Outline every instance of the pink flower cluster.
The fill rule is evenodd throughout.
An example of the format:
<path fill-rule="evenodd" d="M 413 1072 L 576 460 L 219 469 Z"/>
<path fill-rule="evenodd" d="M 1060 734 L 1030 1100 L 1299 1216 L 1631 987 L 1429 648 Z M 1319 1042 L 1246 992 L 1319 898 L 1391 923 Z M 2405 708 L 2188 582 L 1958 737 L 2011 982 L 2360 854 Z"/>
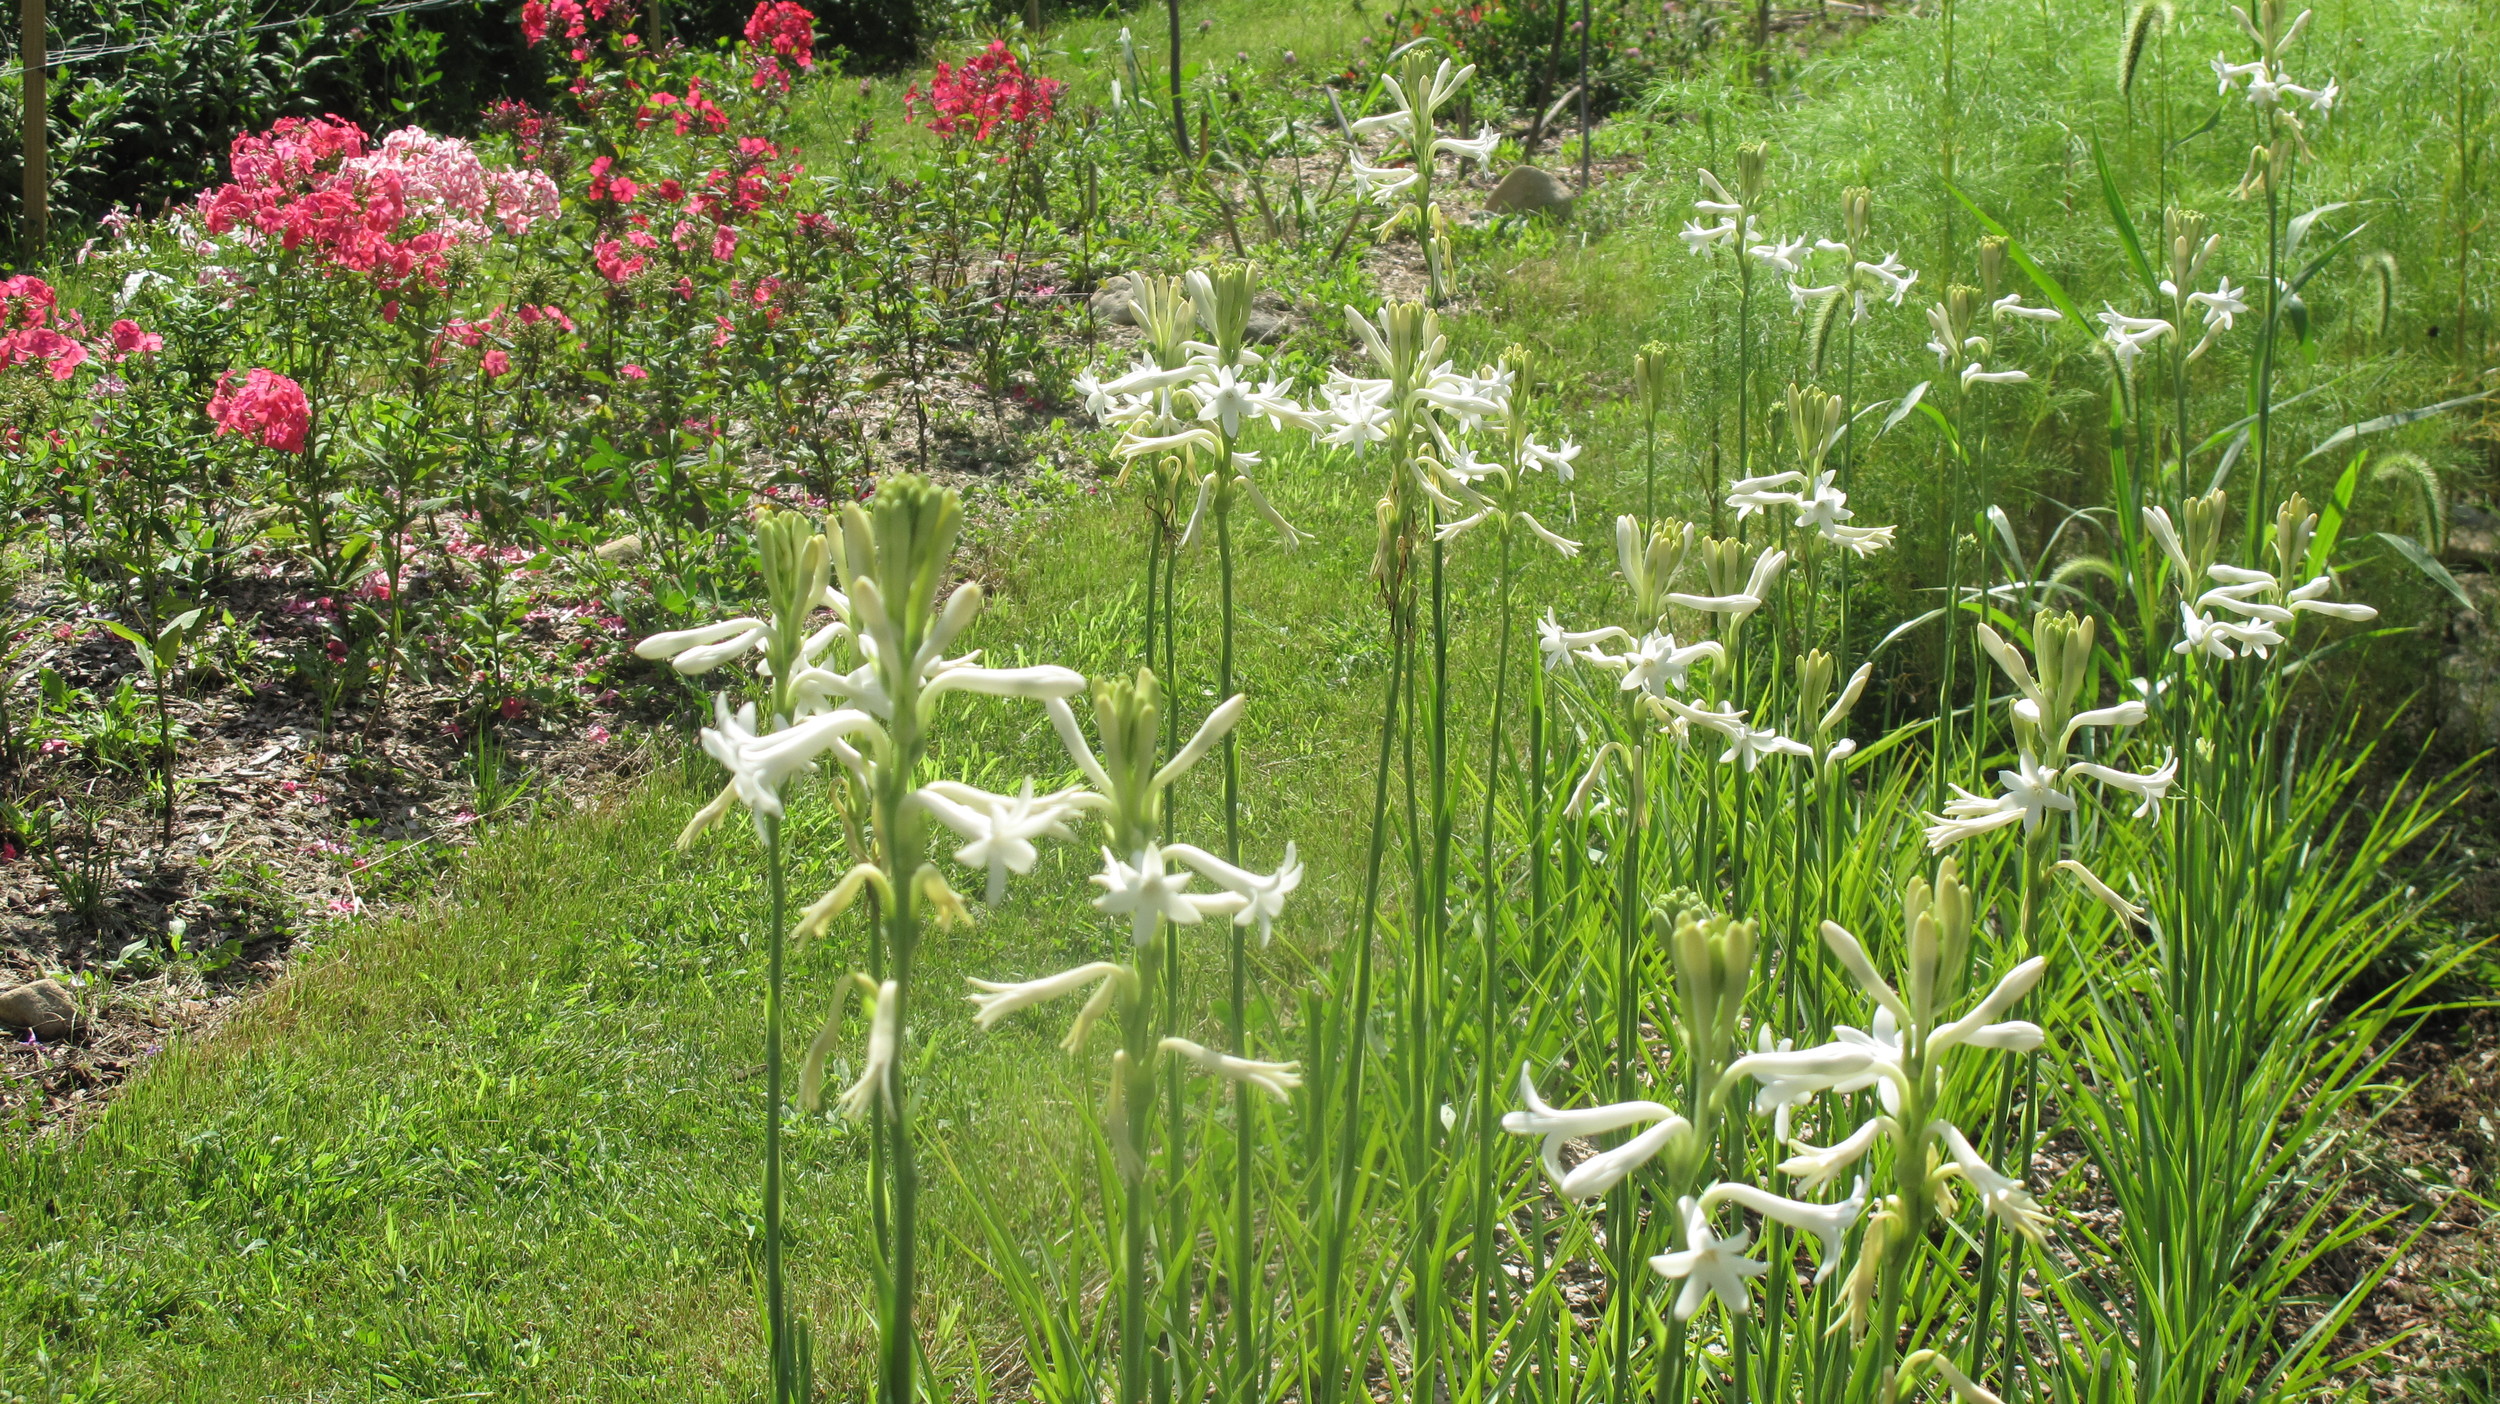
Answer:
<path fill-rule="evenodd" d="M 308 247 L 336 268 L 368 275 L 387 291 L 417 278 L 439 287 L 448 252 L 456 245 L 491 239 L 490 220 L 516 236 L 557 213 L 557 191 L 546 174 L 533 170 L 487 170 L 467 143 L 411 127 L 391 134 L 370 150 L 362 129 L 342 118 L 282 119 L 266 134 L 236 136 L 230 159 L 232 180 L 201 197 L 202 212 L 211 234 L 241 231 L 247 239 L 274 238 L 289 252 Z"/>
<path fill-rule="evenodd" d="M 784 66 L 785 61 L 801 70 L 813 69 L 814 15 L 791 0 L 761 0 L 745 25 L 744 36 L 756 66 L 750 85 L 755 89 L 788 93 L 794 78 Z"/>
<path fill-rule="evenodd" d="M 241 434 L 260 446 L 296 454 L 305 452 L 310 410 L 305 394 L 298 382 L 266 368 L 249 369 L 238 385 L 235 371 L 222 374 L 206 410 L 219 436 Z"/>
<path fill-rule="evenodd" d="M 373 153 L 344 163 L 342 170 L 362 182 L 397 177 L 408 217 L 422 219 L 468 243 L 490 240 L 489 218 L 514 237 L 526 234 L 535 223 L 558 216 L 559 195 L 553 180 L 540 170 L 487 169 L 468 143 L 458 138 L 437 136 L 412 126 L 387 134 Z"/>
<path fill-rule="evenodd" d="M 728 130 L 730 118 L 717 104 L 703 94 L 701 79 L 689 77 L 683 97 L 665 90 L 654 90 L 637 109 L 635 120 L 638 129 L 645 129 L 666 119 L 676 133 L 681 136 L 696 133 L 715 134 Z"/>
<path fill-rule="evenodd" d="M 589 22 L 607 22 L 613 14 L 621 25 L 630 18 L 630 11 L 610 0 L 524 0 L 521 22 L 525 42 L 533 48 L 546 39 L 552 21 L 562 23 L 565 39 L 571 44 L 570 57 L 576 63 L 585 62 L 590 55 L 585 43 Z M 625 39 L 630 47 L 635 37 L 629 33 Z"/>
<path fill-rule="evenodd" d="M 926 95 L 914 83 L 904 96 L 907 120 L 918 121 L 917 107 L 925 101 L 932 114 L 926 125 L 939 135 L 954 136 L 969 130 L 975 142 L 987 142 L 1000 124 L 1005 123 L 1021 142 L 1030 143 L 1036 128 L 1051 118 L 1064 82 L 1027 73 L 1003 40 L 993 40 L 986 50 L 956 68 L 939 61 Z"/>
<path fill-rule="evenodd" d="M 32 275 L 0 278 L 0 371 L 31 362 L 45 364 L 54 380 L 67 380 L 88 356 L 87 348 L 54 324 L 58 295 L 45 281 Z M 63 323 L 76 331 L 75 312 L 61 317 Z"/>

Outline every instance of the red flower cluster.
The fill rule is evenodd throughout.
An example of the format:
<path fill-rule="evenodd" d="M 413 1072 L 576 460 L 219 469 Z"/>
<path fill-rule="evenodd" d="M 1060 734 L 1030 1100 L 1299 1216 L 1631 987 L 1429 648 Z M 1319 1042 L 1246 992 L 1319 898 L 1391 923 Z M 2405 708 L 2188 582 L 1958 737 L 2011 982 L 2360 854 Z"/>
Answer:
<path fill-rule="evenodd" d="M 537 165 L 546 154 L 548 119 L 528 103 L 500 97 L 489 105 L 484 116 L 484 126 L 491 131 L 508 133 L 514 137 L 519 155 L 525 164 Z"/>
<path fill-rule="evenodd" d="M 299 383 L 266 368 L 254 368 L 247 372 L 239 386 L 234 371 L 223 373 L 206 410 L 220 436 L 239 434 L 264 447 L 300 454 L 305 451 L 309 422 L 309 403 Z"/>
<path fill-rule="evenodd" d="M 114 321 L 109 329 L 117 360 L 124 359 L 133 354 L 152 355 L 162 349 L 163 339 L 161 334 L 146 332 L 135 321 L 125 318 Z"/>
<path fill-rule="evenodd" d="M 784 60 L 801 70 L 813 69 L 813 14 L 790 0 L 761 0 L 749 18 L 743 33 L 756 67 L 750 86 L 759 91 L 769 88 L 782 93 L 789 92 L 794 78 L 783 66 Z"/>
<path fill-rule="evenodd" d="M 30 275 L 0 278 L 0 370 L 35 362 L 46 364 L 54 380 L 67 380 L 88 355 L 86 348 L 53 324 L 58 295 L 43 279 Z M 62 320 L 74 330 L 78 325 L 73 312 Z"/>
<path fill-rule="evenodd" d="M 702 94 L 701 79 L 689 78 L 686 92 L 682 97 L 664 90 L 654 92 L 637 108 L 635 121 L 638 129 L 644 129 L 664 119 L 670 120 L 677 135 L 687 135 L 696 131 L 713 134 L 726 131 L 731 124 L 727 114 L 716 104 Z"/>
<path fill-rule="evenodd" d="M 564 37 L 572 46 L 569 57 L 576 63 L 587 61 L 590 53 L 584 43 L 590 22 L 607 22 L 613 14 L 619 24 L 627 23 L 631 12 L 614 0 L 524 0 L 521 22 L 525 42 L 533 48 L 546 39 L 552 22 L 562 23 Z"/>
<path fill-rule="evenodd" d="M 594 247 L 594 265 L 599 274 L 613 284 L 622 284 L 641 272 L 648 262 L 639 254 L 627 255 L 619 241 L 610 239 L 598 242 Z"/>
<path fill-rule="evenodd" d="M 986 50 L 954 69 L 940 60 L 926 95 L 914 83 L 904 96 L 908 121 L 917 121 L 917 106 L 925 101 L 933 113 L 926 125 L 934 132 L 952 137 L 969 129 L 974 141 L 986 142 L 1001 123 L 1007 124 L 1021 142 L 1030 143 L 1035 128 L 1052 117 L 1055 103 L 1066 84 L 1050 78 L 1027 74 L 1003 40 L 993 40 Z"/>
<path fill-rule="evenodd" d="M 619 205 L 631 204 L 640 192 L 640 187 L 635 181 L 621 174 L 611 174 L 614 158 L 604 155 L 594 159 L 590 169 L 590 179 L 585 194 L 585 200 L 593 205 L 612 201 Z"/>

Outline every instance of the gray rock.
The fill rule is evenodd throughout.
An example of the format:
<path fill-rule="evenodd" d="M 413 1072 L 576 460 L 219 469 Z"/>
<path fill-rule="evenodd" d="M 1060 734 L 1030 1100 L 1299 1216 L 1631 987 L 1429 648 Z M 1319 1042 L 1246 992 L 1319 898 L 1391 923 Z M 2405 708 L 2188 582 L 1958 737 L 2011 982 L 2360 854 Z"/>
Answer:
<path fill-rule="evenodd" d="M 1558 216 L 1568 216 L 1574 202 L 1573 192 L 1556 176 L 1535 166 L 1521 164 L 1506 174 L 1486 199 L 1486 208 L 1504 214 L 1552 213 Z"/>
<path fill-rule="evenodd" d="M 31 1031 L 40 1040 L 57 1040 L 70 1035 L 76 1016 L 76 1007 L 68 989 L 48 977 L 0 993 L 0 1025 Z"/>
<path fill-rule="evenodd" d="M 1290 330 L 1290 318 L 1283 312 L 1254 307 L 1245 322 L 1245 340 L 1255 344 L 1265 344 L 1279 339 Z"/>
<path fill-rule="evenodd" d="M 624 563 L 638 560 L 643 554 L 643 542 L 639 535 L 627 535 L 602 544 L 595 549 L 594 554 L 600 560 L 612 563 Z"/>
<path fill-rule="evenodd" d="M 1089 299 L 1089 311 L 1098 320 L 1109 324 L 1128 325 L 1135 324 L 1131 300 L 1131 285 L 1127 276 L 1114 274 L 1103 279 Z"/>
<path fill-rule="evenodd" d="M 2442 554 L 2451 561 L 2490 569 L 2500 557 L 2500 516 L 2470 504 L 2458 504 L 2452 509 L 2448 534 Z"/>
<path fill-rule="evenodd" d="M 2451 742 L 2472 749 L 2500 746 L 2500 584 L 2487 572 L 2458 573 L 2458 583 L 2475 606 L 2475 612 L 2458 611 L 2453 622 L 2456 650 L 2439 664 L 2442 729 Z"/>

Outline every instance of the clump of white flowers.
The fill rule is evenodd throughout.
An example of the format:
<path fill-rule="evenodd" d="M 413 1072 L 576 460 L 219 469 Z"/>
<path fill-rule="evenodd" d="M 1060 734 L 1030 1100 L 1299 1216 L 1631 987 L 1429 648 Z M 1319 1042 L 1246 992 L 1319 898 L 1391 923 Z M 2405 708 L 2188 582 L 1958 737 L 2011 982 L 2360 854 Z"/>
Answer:
<path fill-rule="evenodd" d="M 1961 1049 L 2026 1052 L 2041 1048 L 2046 1034 L 2037 1024 L 2005 1017 L 2043 975 L 2047 963 L 2037 956 L 2018 962 L 1958 1018 L 1947 1014 L 1970 994 L 1979 963 L 1973 945 L 1975 906 L 1950 857 L 1941 864 L 1934 885 L 1915 878 L 1903 896 L 1908 985 L 1905 994 L 1880 975 L 1855 936 L 1831 921 L 1820 927 L 1826 946 L 1874 1007 L 1867 1027 L 1836 1026 L 1831 1042 L 1802 1050 L 1767 1048 L 1734 1062 L 1724 1076 L 1757 1082 L 1756 1112 L 1779 1113 L 1781 1138 L 1793 1153 L 1777 1167 L 1809 1195 L 1856 1169 L 1879 1142 L 1891 1142 L 1892 1190 L 1878 1198 L 1846 1283 L 1846 1319 L 1854 1336 L 1889 1339 L 1894 1322 L 1872 1320 L 1877 1303 L 1897 1310 L 1899 1293 L 1886 1290 L 1886 1279 L 1904 1274 L 1937 1218 L 1952 1213 L 1950 1191 L 1956 1180 L 1974 1194 L 1984 1211 L 2028 1239 L 2042 1237 L 2049 1219 L 2020 1181 L 1987 1163 L 1963 1128 L 1940 1114 L 1949 1060 Z M 1872 1089 L 1881 1109 L 1847 1135 L 1820 1146 L 1788 1134 L 1787 1117 L 1826 1092 L 1843 1094 Z M 1848 1198 L 1816 1209 L 1770 1205 L 1763 1191 L 1718 1189 L 1712 1192 L 1805 1228 L 1825 1223 L 1826 1268 L 1835 1259 L 1839 1229 L 1869 1202 L 1864 1177 Z"/>
<path fill-rule="evenodd" d="M 2160 548 L 2172 574 L 2171 587 L 2178 592 L 2183 633 L 2172 649 L 2182 655 L 2225 661 L 2242 656 L 2266 657 L 2284 644 L 2299 615 L 2306 613 L 2347 622 L 2367 622 L 2378 617 L 2373 606 L 2329 599 L 2337 584 L 2311 555 L 2319 519 L 2299 493 L 2279 505 L 2269 543 L 2274 557 L 2273 570 L 2233 565 L 2217 561 L 2226 497 L 2220 490 L 2183 503 L 2184 533 L 2161 506 L 2148 506 L 2143 512 L 2144 527 Z"/>

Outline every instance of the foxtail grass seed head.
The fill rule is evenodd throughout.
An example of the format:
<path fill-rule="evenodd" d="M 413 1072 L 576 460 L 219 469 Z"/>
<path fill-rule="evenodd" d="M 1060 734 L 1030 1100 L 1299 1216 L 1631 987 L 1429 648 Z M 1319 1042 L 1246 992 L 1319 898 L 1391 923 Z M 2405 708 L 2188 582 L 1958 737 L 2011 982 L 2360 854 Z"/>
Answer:
<path fill-rule="evenodd" d="M 2121 95 L 2131 95 L 2143 57 L 2149 46 L 2152 35 L 2157 26 L 2166 25 L 2171 21 L 2173 12 L 2168 0 L 2139 0 L 2122 31 L 2118 71 L 2118 87 Z"/>

